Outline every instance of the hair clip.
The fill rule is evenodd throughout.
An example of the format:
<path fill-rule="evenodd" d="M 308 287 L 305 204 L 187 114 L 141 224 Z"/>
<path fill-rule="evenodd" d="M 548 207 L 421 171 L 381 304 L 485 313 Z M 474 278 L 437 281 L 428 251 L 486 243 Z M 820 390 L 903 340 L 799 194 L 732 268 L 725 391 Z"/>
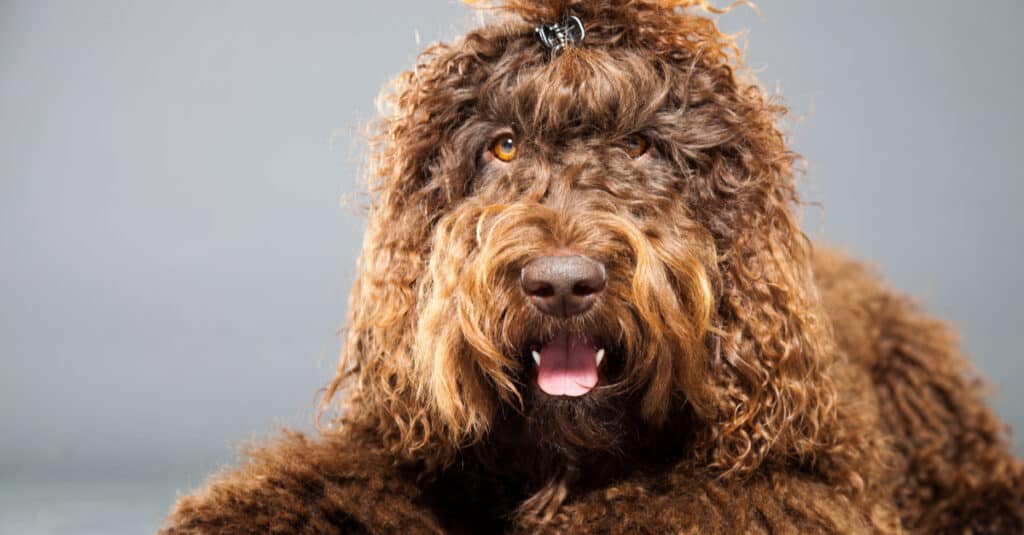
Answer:
<path fill-rule="evenodd" d="M 556 55 L 562 52 L 567 46 L 571 45 L 575 46 L 580 44 L 586 35 L 582 21 L 576 16 L 571 16 L 562 24 L 543 24 L 536 27 L 535 31 L 539 37 L 542 43 Z"/>

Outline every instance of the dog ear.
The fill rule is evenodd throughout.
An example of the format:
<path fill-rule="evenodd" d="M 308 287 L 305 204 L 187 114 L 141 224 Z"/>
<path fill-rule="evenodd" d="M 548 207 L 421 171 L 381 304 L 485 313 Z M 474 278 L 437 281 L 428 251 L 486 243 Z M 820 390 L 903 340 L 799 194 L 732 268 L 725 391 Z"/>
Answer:
<path fill-rule="evenodd" d="M 810 244 L 800 229 L 795 211 L 799 204 L 793 168 L 798 156 L 790 151 L 777 123 L 787 109 L 765 94 L 744 66 L 735 42 L 719 33 L 712 20 L 675 13 L 674 18 L 698 37 L 692 45 L 669 27 L 652 39 L 654 49 L 663 48 L 678 74 L 672 96 L 687 127 L 676 132 L 674 144 L 661 153 L 686 171 L 687 207 L 711 234 L 715 258 L 710 267 L 716 302 L 701 357 L 687 367 L 694 372 L 684 377 L 682 390 L 698 415 L 705 423 L 700 451 L 708 452 L 708 463 L 727 473 L 748 473 L 774 455 L 810 460 L 838 442 L 836 390 L 828 375 L 836 353 L 812 275 Z"/>
<path fill-rule="evenodd" d="M 416 68 L 400 75 L 383 93 L 379 101 L 383 118 L 376 127 L 378 134 L 372 139 L 367 172 L 371 194 L 369 220 L 355 282 L 350 295 L 341 360 L 335 377 L 327 388 L 320 410 L 329 405 L 342 386 L 347 389 L 340 412 L 345 423 L 372 429 L 398 458 L 436 460 L 446 456 L 436 448 L 451 450 L 451 440 L 445 440 L 446 426 L 439 421 L 420 380 L 415 377 L 414 338 L 416 332 L 418 292 L 427 266 L 432 233 L 440 214 L 463 193 L 458 175 L 439 168 L 444 150 L 453 150 L 447 140 L 472 109 L 483 66 L 498 50 L 484 30 L 469 33 L 461 42 L 436 45 L 424 51 Z"/>
<path fill-rule="evenodd" d="M 836 391 L 827 368 L 833 365 L 835 350 L 812 275 L 809 244 L 799 229 L 792 208 L 790 186 L 784 186 L 771 197 L 766 212 L 754 218 L 720 258 L 721 293 L 718 310 L 721 332 L 712 335 L 709 373 L 712 397 L 694 405 L 707 409 L 710 463 L 728 473 L 747 473 L 771 457 L 810 460 L 836 442 L 837 422 Z"/>

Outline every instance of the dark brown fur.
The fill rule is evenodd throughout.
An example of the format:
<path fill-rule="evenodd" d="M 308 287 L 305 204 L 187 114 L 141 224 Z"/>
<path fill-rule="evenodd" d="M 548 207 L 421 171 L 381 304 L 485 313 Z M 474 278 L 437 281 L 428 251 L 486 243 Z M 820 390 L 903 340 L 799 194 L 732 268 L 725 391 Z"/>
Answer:
<path fill-rule="evenodd" d="M 698 11 L 711 8 L 699 0 L 649 1 L 509 0 L 500 9 L 510 17 L 425 51 L 418 66 L 395 81 L 370 168 L 374 195 L 359 275 L 353 290 L 341 367 L 326 396 L 341 399 L 340 416 L 315 439 L 294 435 L 251 453 L 247 465 L 215 478 L 205 490 L 179 501 L 164 534 L 202 533 L 1017 533 L 1024 532 L 1024 470 L 1008 449 L 1006 431 L 988 407 L 949 330 L 885 287 L 863 267 L 807 241 L 798 228 L 793 162 L 777 123 L 785 108 L 767 98 L 744 69 L 734 43 Z M 606 264 L 609 284 L 592 311 L 569 321 L 538 314 L 519 291 L 518 272 L 528 260 L 555 250 L 573 250 Z M 611 350 L 599 388 L 582 400 L 548 398 L 533 387 L 534 370 L 523 348 L 563 327 L 590 333 Z M 562 20 L 573 13 L 587 24 L 586 42 L 553 58 L 532 33 L 536 23 Z M 496 136 L 507 133 L 519 140 L 518 156 L 505 164 L 487 151 Z M 635 133 L 653 142 L 648 154 L 632 160 L 620 143 Z"/>

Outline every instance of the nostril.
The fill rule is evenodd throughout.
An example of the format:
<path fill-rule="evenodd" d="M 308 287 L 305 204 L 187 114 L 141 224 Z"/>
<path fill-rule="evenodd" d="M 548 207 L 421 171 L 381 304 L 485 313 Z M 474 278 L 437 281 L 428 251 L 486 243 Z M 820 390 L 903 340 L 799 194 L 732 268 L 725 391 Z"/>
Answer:
<path fill-rule="evenodd" d="M 588 261 L 581 266 L 577 278 L 572 287 L 572 292 L 575 297 L 588 297 L 603 291 L 606 283 L 606 276 L 604 266 L 596 262 L 586 259 Z"/>
<path fill-rule="evenodd" d="M 527 294 L 532 297 L 544 298 L 551 297 L 555 295 L 555 290 L 553 286 L 549 284 L 540 284 L 536 286 L 527 290 Z"/>
<path fill-rule="evenodd" d="M 588 282 L 582 282 L 574 285 L 572 289 L 573 295 L 581 297 L 585 297 L 599 292 L 600 291 L 592 284 Z"/>

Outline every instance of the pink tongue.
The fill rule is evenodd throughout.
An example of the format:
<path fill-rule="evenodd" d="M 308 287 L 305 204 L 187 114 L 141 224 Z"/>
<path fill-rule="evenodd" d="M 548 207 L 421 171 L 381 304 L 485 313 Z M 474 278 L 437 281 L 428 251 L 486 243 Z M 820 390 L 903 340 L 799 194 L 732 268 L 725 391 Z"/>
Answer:
<path fill-rule="evenodd" d="M 540 350 L 541 360 L 538 366 L 538 385 L 542 391 L 550 395 L 581 396 L 592 390 L 598 383 L 596 356 L 596 350 L 587 339 L 579 335 L 562 332 Z"/>

